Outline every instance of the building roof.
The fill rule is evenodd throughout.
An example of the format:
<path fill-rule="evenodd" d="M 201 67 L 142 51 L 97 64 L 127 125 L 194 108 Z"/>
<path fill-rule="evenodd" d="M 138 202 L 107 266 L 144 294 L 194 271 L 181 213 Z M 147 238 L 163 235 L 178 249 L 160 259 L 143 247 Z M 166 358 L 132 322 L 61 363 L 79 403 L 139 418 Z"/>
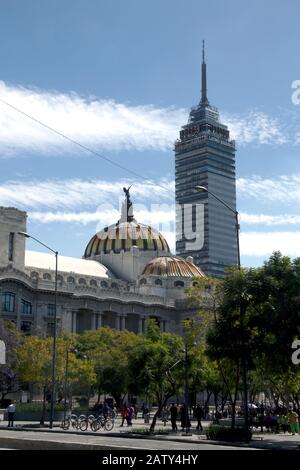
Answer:
<path fill-rule="evenodd" d="M 109 252 L 119 253 L 123 250 L 125 251 L 130 251 L 131 247 L 136 246 L 142 251 L 151 251 L 155 252 L 160 251 L 164 252 L 168 254 L 170 250 L 167 242 L 161 233 L 152 227 L 136 222 L 134 219 L 128 222 L 120 222 L 105 228 L 92 237 L 86 248 L 84 255 L 84 258 L 92 258 L 102 253 L 111 253 Z"/>
<path fill-rule="evenodd" d="M 152 275 L 168 277 L 205 277 L 205 274 L 195 265 L 191 262 L 179 257 L 171 256 L 162 256 L 153 259 L 149 262 L 148 262 L 143 271 L 143 275 Z"/>
<path fill-rule="evenodd" d="M 58 271 L 63 272 L 99 277 L 104 278 L 114 278 L 115 276 L 102 264 L 96 261 L 63 256 L 58 255 Z M 52 254 L 25 250 L 25 267 L 49 270 L 55 271 L 55 256 Z"/>

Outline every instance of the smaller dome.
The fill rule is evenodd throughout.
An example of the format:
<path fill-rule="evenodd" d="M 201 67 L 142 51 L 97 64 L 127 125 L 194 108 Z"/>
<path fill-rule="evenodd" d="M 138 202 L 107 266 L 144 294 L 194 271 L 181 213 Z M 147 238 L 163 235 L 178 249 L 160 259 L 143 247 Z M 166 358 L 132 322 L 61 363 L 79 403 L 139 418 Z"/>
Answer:
<path fill-rule="evenodd" d="M 143 271 L 142 275 L 152 275 L 168 277 L 205 277 L 205 275 L 200 268 L 191 262 L 179 257 L 171 256 L 161 256 L 156 258 L 155 258 L 148 262 Z"/>

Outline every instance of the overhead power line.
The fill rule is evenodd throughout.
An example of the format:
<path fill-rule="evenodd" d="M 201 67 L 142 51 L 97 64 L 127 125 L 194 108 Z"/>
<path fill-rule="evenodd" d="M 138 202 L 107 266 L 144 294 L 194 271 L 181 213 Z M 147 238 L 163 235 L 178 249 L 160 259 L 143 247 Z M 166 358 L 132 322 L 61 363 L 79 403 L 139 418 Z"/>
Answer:
<path fill-rule="evenodd" d="M 0 102 L 26 117 L 31 120 L 42 126 L 53 133 L 54 133 L 66 140 L 77 146 L 83 150 L 88 152 L 98 157 L 128 173 L 147 182 L 150 185 L 161 188 L 174 196 L 173 192 L 170 191 L 170 189 L 158 183 L 153 183 L 146 177 L 112 160 L 108 157 L 90 148 L 83 144 L 68 136 L 31 115 L 11 104 L 0 98 Z"/>

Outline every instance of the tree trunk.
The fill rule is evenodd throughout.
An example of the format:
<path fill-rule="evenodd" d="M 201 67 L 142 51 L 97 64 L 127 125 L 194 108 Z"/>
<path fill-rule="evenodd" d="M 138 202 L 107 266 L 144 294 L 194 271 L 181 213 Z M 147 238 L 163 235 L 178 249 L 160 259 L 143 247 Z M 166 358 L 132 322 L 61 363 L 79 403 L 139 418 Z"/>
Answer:
<path fill-rule="evenodd" d="M 155 414 L 154 415 L 150 428 L 150 433 L 153 432 L 154 432 L 157 419 L 157 418 L 161 413 L 162 410 L 166 404 L 168 400 L 172 395 L 173 397 L 173 392 L 171 395 L 167 395 L 164 399 L 164 400 L 159 399 L 159 405 L 157 410 Z"/>

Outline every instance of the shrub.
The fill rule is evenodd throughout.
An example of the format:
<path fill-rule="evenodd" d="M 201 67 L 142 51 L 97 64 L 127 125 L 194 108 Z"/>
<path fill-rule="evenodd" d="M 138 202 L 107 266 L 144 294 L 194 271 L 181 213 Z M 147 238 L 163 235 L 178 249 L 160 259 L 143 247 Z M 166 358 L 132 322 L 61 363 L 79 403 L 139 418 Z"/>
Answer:
<path fill-rule="evenodd" d="M 240 441 L 245 439 L 245 432 L 244 428 L 240 427 L 236 427 L 232 429 L 232 427 L 213 424 L 211 424 L 206 431 L 206 435 L 208 439 L 215 440 L 223 440 L 236 441 Z M 252 433 L 250 431 L 250 435 L 249 437 L 251 438 Z"/>
<path fill-rule="evenodd" d="M 16 403 L 16 411 L 19 412 L 42 412 L 43 408 L 43 407 L 42 403 Z M 63 404 L 56 404 L 54 408 L 55 411 L 62 411 L 65 409 L 64 408 Z M 46 404 L 46 410 L 49 411 L 50 409 L 50 404 Z"/>

